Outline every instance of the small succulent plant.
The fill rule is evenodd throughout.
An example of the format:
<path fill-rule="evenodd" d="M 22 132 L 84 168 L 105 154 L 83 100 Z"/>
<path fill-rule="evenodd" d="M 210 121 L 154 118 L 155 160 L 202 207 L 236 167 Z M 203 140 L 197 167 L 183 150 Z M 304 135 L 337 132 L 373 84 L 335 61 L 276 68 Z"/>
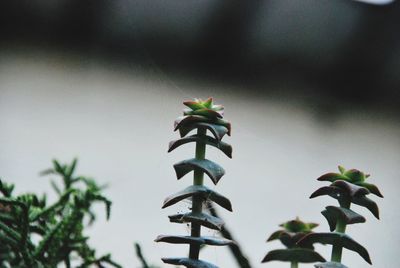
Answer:
<path fill-rule="evenodd" d="M 263 263 L 273 261 L 277 261 L 290 262 L 292 268 L 297 268 L 299 263 L 303 263 L 324 262 L 325 260 L 321 255 L 314 251 L 314 249 L 312 245 L 301 246 L 296 243 L 308 234 L 312 233 L 313 229 L 319 225 L 315 223 L 306 223 L 302 221 L 297 217 L 297 218 L 284 223 L 279 226 L 283 229 L 278 230 L 271 234 L 267 241 L 268 242 L 276 240 L 280 240 L 283 245 L 286 246 L 286 249 L 280 249 L 269 251 L 262 261 Z"/>
<path fill-rule="evenodd" d="M 160 235 L 156 238 L 155 242 L 163 242 L 177 244 L 189 244 L 190 246 L 188 258 L 184 257 L 180 258 L 162 258 L 164 263 L 176 265 L 182 265 L 191 268 L 215 268 L 216 266 L 205 261 L 199 260 L 200 247 L 204 245 L 220 246 L 233 244 L 234 242 L 230 240 L 221 238 L 201 236 L 201 226 L 220 231 L 224 223 L 221 219 L 208 214 L 203 211 L 203 204 L 209 201 L 213 202 L 226 209 L 232 211 L 231 202 L 225 197 L 209 188 L 204 185 L 204 172 L 216 186 L 225 172 L 223 168 L 216 163 L 205 158 L 206 152 L 206 144 L 217 148 L 231 158 L 232 156 L 232 147 L 221 140 L 226 134 L 230 135 L 231 127 L 230 123 L 223 119 L 223 106 L 214 104 L 212 98 L 203 101 L 201 100 L 187 101 L 183 104 L 189 108 L 184 111 L 184 115 L 176 120 L 174 125 L 175 131 L 179 131 L 181 138 L 170 142 L 168 152 L 169 152 L 184 144 L 192 142 L 196 144 L 196 148 L 195 157 L 190 159 L 179 162 L 174 165 L 177 179 L 180 179 L 188 173 L 194 171 L 193 184 L 181 191 L 166 198 L 162 207 L 165 208 L 185 199 L 190 198 L 192 201 L 191 212 L 169 216 L 170 221 L 176 223 L 190 223 L 191 231 L 191 236 Z M 192 130 L 197 130 L 196 134 L 187 136 Z M 207 136 L 207 129 L 213 135 Z"/>
<path fill-rule="evenodd" d="M 315 243 L 332 244 L 331 262 L 322 263 L 315 266 L 319 268 L 342 268 L 347 267 L 341 264 L 342 251 L 343 247 L 356 252 L 367 262 L 371 265 L 371 260 L 368 251 L 361 245 L 345 233 L 347 224 L 365 223 L 366 219 L 363 216 L 350 209 L 351 204 L 355 204 L 366 208 L 379 220 L 379 212 L 377 204 L 366 195 L 373 194 L 382 198 L 383 196 L 377 186 L 376 186 L 365 181 L 370 176 L 356 169 L 347 170 L 339 165 L 339 173 L 328 173 L 323 175 L 318 178 L 319 181 L 327 181 L 332 183 L 328 186 L 325 186 L 320 188 L 313 193 L 310 198 L 327 195 L 338 200 L 339 206 L 328 206 L 321 212 L 328 222 L 331 233 L 313 233 L 306 236 L 297 242 L 299 246 L 309 246 Z"/>
<path fill-rule="evenodd" d="M 76 159 L 69 165 L 62 165 L 57 161 L 53 161 L 53 167 L 42 174 L 52 174 L 60 176 L 63 182 L 62 187 L 52 181 L 53 188 L 58 193 L 58 200 L 51 205 L 47 205 L 46 196 L 40 197 L 34 194 L 28 194 L 14 195 L 14 185 L 0 181 L 0 267 L 17 267 L 50 268 L 63 264 L 67 267 L 103 267 L 107 265 L 119 268 L 121 266 L 114 262 L 108 254 L 97 258 L 95 250 L 88 244 L 88 238 L 84 233 L 86 218 L 91 223 L 96 219 L 91 206 L 96 202 L 101 202 L 105 204 L 108 219 L 110 212 L 111 202 L 102 195 L 101 188 L 90 178 L 75 175 L 74 171 L 77 163 Z"/>

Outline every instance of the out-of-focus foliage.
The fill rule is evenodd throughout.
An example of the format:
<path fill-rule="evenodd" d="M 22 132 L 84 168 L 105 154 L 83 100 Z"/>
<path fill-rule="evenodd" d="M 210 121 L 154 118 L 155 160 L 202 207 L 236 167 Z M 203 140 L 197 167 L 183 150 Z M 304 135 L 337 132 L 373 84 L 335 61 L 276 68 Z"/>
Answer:
<path fill-rule="evenodd" d="M 6 183 L 0 179 L 0 267 L 26 267 L 39 268 L 56 267 L 62 263 L 67 267 L 118 267 L 122 267 L 112 260 L 109 254 L 98 257 L 95 251 L 88 243 L 89 238 L 84 233 L 85 227 L 93 223 L 95 219 L 95 214 L 92 209 L 93 204 L 98 202 L 105 203 L 107 220 L 110 215 L 111 202 L 102 193 L 103 187 L 98 186 L 96 182 L 91 178 L 75 175 L 76 159 L 69 165 L 64 165 L 55 160 L 51 169 L 43 171 L 41 175 L 56 175 L 62 178 L 62 184 L 52 181 L 51 183 L 58 196 L 58 200 L 51 204 L 47 202 L 45 195 L 41 197 L 31 193 L 18 195 L 14 194 L 14 185 Z"/>

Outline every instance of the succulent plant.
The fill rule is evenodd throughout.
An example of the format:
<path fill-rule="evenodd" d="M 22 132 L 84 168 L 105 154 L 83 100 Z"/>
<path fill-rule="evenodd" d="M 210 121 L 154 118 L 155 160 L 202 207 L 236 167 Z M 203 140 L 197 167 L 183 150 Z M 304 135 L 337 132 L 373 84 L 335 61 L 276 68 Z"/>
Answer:
<path fill-rule="evenodd" d="M 319 181 L 327 181 L 332 183 L 328 186 L 321 187 L 311 194 L 310 198 L 326 195 L 338 200 L 339 206 L 328 206 L 321 212 L 328 222 L 331 233 L 315 233 L 309 234 L 296 243 L 301 246 L 309 246 L 315 243 L 332 244 L 332 249 L 331 262 L 318 264 L 316 267 L 323 268 L 342 268 L 347 267 L 341 264 L 342 250 L 344 248 L 357 252 L 367 263 L 371 264 L 371 260 L 368 251 L 361 245 L 345 233 L 347 224 L 365 223 L 366 219 L 363 216 L 350 209 L 351 204 L 355 204 L 366 208 L 379 220 L 379 212 L 377 204 L 366 195 L 373 194 L 380 197 L 384 197 L 376 185 L 365 182 L 369 175 L 362 172 L 356 169 L 347 170 L 339 165 L 339 173 L 328 173 L 323 175 L 318 178 Z"/>
<path fill-rule="evenodd" d="M 268 242 L 276 240 L 280 240 L 282 244 L 286 246 L 286 249 L 273 250 L 267 253 L 262 262 L 263 263 L 271 261 L 282 261 L 291 263 L 291 268 L 297 268 L 299 263 L 303 263 L 324 262 L 325 260 L 321 255 L 314 251 L 313 245 L 309 245 L 301 246 L 296 243 L 308 234 L 312 233 L 313 229 L 319 225 L 315 223 L 306 223 L 302 221 L 297 217 L 296 219 L 286 222 L 281 224 L 282 229 L 278 230 L 271 234 L 267 241 Z"/>
<path fill-rule="evenodd" d="M 74 160 L 71 165 L 63 165 L 54 160 L 53 167 L 42 174 L 52 174 L 60 176 L 64 182 L 62 188 L 52 181 L 53 187 L 58 195 L 58 200 L 51 205 L 47 205 L 46 196 L 40 197 L 34 194 L 28 194 L 14 195 L 14 185 L 0 181 L 0 267 L 18 267 L 49 268 L 56 267 L 62 263 L 67 267 L 103 267 L 107 265 L 119 268 L 122 267 L 114 262 L 109 254 L 97 258 L 95 250 L 88 244 L 88 237 L 84 234 L 86 218 L 91 223 L 96 219 L 91 206 L 96 202 L 103 202 L 106 207 L 107 218 L 109 218 L 111 202 L 101 194 L 102 188 L 98 186 L 94 180 L 73 174 L 78 161 Z"/>
<path fill-rule="evenodd" d="M 195 157 L 190 159 L 179 162 L 174 165 L 175 172 L 178 180 L 190 172 L 194 171 L 193 184 L 181 191 L 166 198 L 162 207 L 165 208 L 185 199 L 190 198 L 192 202 L 191 211 L 187 213 L 169 216 L 170 221 L 176 223 L 190 223 L 191 232 L 191 236 L 160 235 L 156 238 L 155 242 L 163 242 L 177 244 L 189 244 L 190 246 L 188 258 L 184 257 L 180 258 L 162 258 L 164 263 L 176 265 L 181 265 L 192 268 L 214 268 L 217 266 L 199 259 L 200 247 L 204 245 L 220 246 L 233 244 L 234 242 L 230 240 L 221 238 L 201 236 L 201 226 L 220 231 L 224 223 L 221 219 L 208 214 L 203 211 L 203 203 L 211 201 L 232 212 L 231 202 L 227 198 L 204 185 L 204 172 L 216 186 L 225 172 L 223 168 L 216 163 L 205 158 L 206 152 L 206 145 L 216 147 L 229 157 L 232 158 L 232 147 L 221 140 L 226 134 L 230 135 L 231 127 L 230 123 L 223 119 L 223 106 L 214 104 L 212 98 L 210 98 L 204 101 L 196 99 L 193 101 L 187 101 L 183 104 L 189 108 L 184 111 L 184 115 L 176 120 L 174 126 L 174 131 L 179 131 L 181 138 L 170 142 L 168 152 L 169 152 L 184 144 L 192 142 L 196 144 L 196 148 Z M 196 134 L 187 136 L 192 130 L 197 130 Z M 213 135 L 207 136 L 207 129 Z"/>

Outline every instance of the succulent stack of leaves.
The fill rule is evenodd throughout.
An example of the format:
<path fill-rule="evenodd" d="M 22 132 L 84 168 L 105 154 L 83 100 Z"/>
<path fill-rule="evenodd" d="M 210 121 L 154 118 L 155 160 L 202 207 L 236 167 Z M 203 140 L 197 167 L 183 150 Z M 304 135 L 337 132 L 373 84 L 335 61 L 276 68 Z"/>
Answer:
<path fill-rule="evenodd" d="M 231 127 L 229 123 L 223 119 L 223 112 L 224 108 L 220 105 L 214 105 L 213 100 L 210 98 L 204 101 L 200 100 L 188 101 L 183 103 L 189 108 L 184 111 L 184 116 L 180 117 L 174 123 L 175 131 L 179 131 L 181 138 L 170 142 L 168 153 L 180 146 L 187 143 L 196 143 L 196 153 L 194 158 L 189 159 L 176 163 L 174 167 L 178 181 L 189 172 L 194 171 L 193 184 L 181 191 L 166 198 L 162 207 L 165 208 L 175 204 L 183 200 L 190 198 L 192 202 L 191 211 L 187 213 L 180 213 L 175 215 L 169 216 L 170 222 L 190 224 L 191 228 L 191 236 L 162 235 L 156 238 L 155 242 L 163 242 L 177 244 L 190 244 L 189 256 L 180 258 L 162 258 L 164 263 L 176 265 L 182 265 L 191 268 L 215 268 L 216 266 L 205 261 L 199 260 L 199 255 L 200 247 L 204 245 L 220 246 L 229 245 L 235 242 L 230 240 L 221 238 L 201 236 L 201 226 L 220 231 L 224 223 L 221 219 L 205 213 L 202 209 L 203 204 L 210 201 L 215 203 L 229 211 L 232 211 L 231 202 L 226 197 L 203 185 L 204 172 L 216 186 L 225 172 L 223 168 L 216 163 L 205 158 L 206 145 L 212 146 L 220 150 L 229 157 L 232 158 L 232 147 L 221 140 L 226 134 L 230 135 Z M 196 134 L 187 136 L 193 130 L 197 130 Z M 211 135 L 207 135 L 207 129 Z"/>
<path fill-rule="evenodd" d="M 306 223 L 302 221 L 297 217 L 296 219 L 286 222 L 280 225 L 283 228 L 274 232 L 270 236 L 267 240 L 267 242 L 278 240 L 287 248 L 284 249 L 273 250 L 267 253 L 267 254 L 262 261 L 263 263 L 273 261 L 277 261 L 290 262 L 292 267 L 297 267 L 298 263 L 303 263 L 324 262 L 325 260 L 321 255 L 314 251 L 314 249 L 312 245 L 301 246 L 296 243 L 307 235 L 311 233 L 314 228 L 319 225 L 315 223 Z"/>
<path fill-rule="evenodd" d="M 52 185 L 58 196 L 58 200 L 51 205 L 47 205 L 46 196 L 40 197 L 34 194 L 14 195 L 14 185 L 8 184 L 0 180 L 0 268 L 13 267 L 52 268 L 63 263 L 66 267 L 105 267 L 109 266 L 122 267 L 111 259 L 110 255 L 96 257 L 95 250 L 88 245 L 88 237 L 84 235 L 84 228 L 95 220 L 95 215 L 92 209 L 93 202 L 101 202 L 105 204 L 108 218 L 110 213 L 111 202 L 101 194 L 102 188 L 98 186 L 94 180 L 80 176 L 75 176 L 74 171 L 77 163 L 76 159 L 69 165 L 61 165 L 58 161 L 53 161 L 54 167 L 42 173 L 59 175 L 64 183 L 62 188 L 52 180 Z"/>
<path fill-rule="evenodd" d="M 365 181 L 370 176 L 356 169 L 345 170 L 343 167 L 339 166 L 340 173 L 327 173 L 318 178 L 319 181 L 327 181 L 331 183 L 329 186 L 325 186 L 320 188 L 313 193 L 309 198 L 314 198 L 320 196 L 329 196 L 337 200 L 340 206 L 328 206 L 321 212 L 328 222 L 331 233 L 314 233 L 306 236 L 297 243 L 302 246 L 309 246 L 315 243 L 332 244 L 332 251 L 331 262 L 318 264 L 316 267 L 325 268 L 344 268 L 345 266 L 341 263 L 342 249 L 345 248 L 358 253 L 365 261 L 371 264 L 371 260 L 368 251 L 361 245 L 345 233 L 346 226 L 350 224 L 362 223 L 366 221 L 365 217 L 350 209 L 351 204 L 355 204 L 366 208 L 379 220 L 379 212 L 377 204 L 367 196 L 373 194 L 380 197 L 383 197 L 378 187 Z"/>

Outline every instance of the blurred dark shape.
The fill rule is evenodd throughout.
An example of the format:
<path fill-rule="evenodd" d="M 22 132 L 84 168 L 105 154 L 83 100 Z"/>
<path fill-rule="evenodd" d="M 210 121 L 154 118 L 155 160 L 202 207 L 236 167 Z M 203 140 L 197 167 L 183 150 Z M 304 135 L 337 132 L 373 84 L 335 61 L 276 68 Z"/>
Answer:
<path fill-rule="evenodd" d="M 274 87 L 279 89 L 296 88 L 288 93 L 316 100 L 329 111 L 343 109 L 343 103 L 358 106 L 369 105 L 388 108 L 393 111 L 399 111 L 400 97 L 400 37 L 398 29 L 400 22 L 400 3 L 396 1 L 387 5 L 373 5 L 349 0 L 329 1 L 310 0 L 296 1 L 283 0 L 259 1 L 203 1 L 121 0 L 110 1 L 100 0 L 44 0 L 20 1 L 0 1 L 0 47 L 9 49 L 16 44 L 37 49 L 50 47 L 61 51 L 72 48 L 94 57 L 115 59 L 122 63 L 127 62 L 140 65 L 148 64 L 150 68 L 155 66 L 167 74 L 203 79 L 220 80 L 226 83 L 269 92 Z"/>

